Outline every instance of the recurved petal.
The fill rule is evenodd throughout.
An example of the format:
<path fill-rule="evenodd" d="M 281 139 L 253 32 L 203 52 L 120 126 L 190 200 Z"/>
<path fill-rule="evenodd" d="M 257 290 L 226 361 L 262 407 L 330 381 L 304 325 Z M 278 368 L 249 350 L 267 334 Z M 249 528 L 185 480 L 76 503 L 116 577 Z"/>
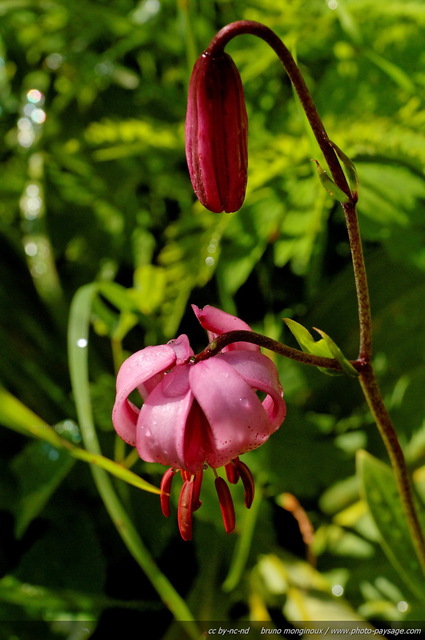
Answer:
<path fill-rule="evenodd" d="M 250 352 L 233 351 L 217 355 L 215 358 L 224 360 L 236 370 L 252 388 L 256 389 L 263 392 L 267 395 L 262 404 L 269 418 L 270 422 L 271 431 L 275 431 L 282 423 L 286 415 L 286 407 L 283 397 L 283 390 L 280 384 L 277 369 L 273 362 L 263 354 Z"/>
<path fill-rule="evenodd" d="M 169 345 L 160 345 L 153 347 L 147 347 L 137 352 L 124 361 L 117 375 L 116 388 L 117 392 L 112 414 L 112 419 L 114 427 L 120 437 L 130 445 L 135 446 L 136 440 L 136 426 L 139 413 L 139 409 L 127 399 L 133 390 L 138 389 L 142 396 L 146 397 L 154 384 L 158 384 L 164 371 L 174 364 L 176 356 L 174 350 Z"/>
<path fill-rule="evenodd" d="M 193 350 L 191 349 L 188 337 L 184 333 L 176 339 L 170 340 L 167 344 L 172 347 L 176 355 L 176 364 L 179 365 L 186 363 L 190 357 L 194 355 Z"/>
<path fill-rule="evenodd" d="M 158 374 L 161 374 L 175 364 L 176 358 L 176 354 L 171 345 L 159 345 L 157 346 L 149 346 L 133 354 L 125 360 L 118 372 L 116 381 L 117 397 L 125 395 L 126 397 L 135 389 L 140 389 L 149 382 L 149 380 Z"/>
<path fill-rule="evenodd" d="M 212 341 L 217 336 L 229 331 L 238 330 L 242 330 L 251 331 L 251 327 L 245 322 L 239 318 L 210 305 L 207 305 L 202 309 L 193 304 L 192 308 L 200 324 L 208 333 L 209 340 Z M 223 352 L 236 350 L 253 351 L 259 351 L 260 347 L 254 344 L 242 342 L 236 342 L 224 348 Z"/>
<path fill-rule="evenodd" d="M 241 375 L 229 364 L 223 359 L 216 357 L 200 362 L 190 368 L 189 377 L 191 389 L 210 425 L 210 441 L 205 458 L 208 464 L 214 468 L 225 465 L 240 454 L 263 444 L 274 430 L 271 426 L 269 418 L 258 397 Z"/>
<path fill-rule="evenodd" d="M 144 403 L 140 412 L 137 425 L 137 447 L 140 457 L 147 462 L 156 462 L 176 468 L 185 469 L 194 474 L 201 468 L 205 458 L 203 447 L 202 432 L 198 427 L 198 421 L 192 417 L 193 413 L 194 398 L 189 386 L 189 365 L 182 365 L 173 369 L 165 375 L 159 385 L 153 390 Z"/>

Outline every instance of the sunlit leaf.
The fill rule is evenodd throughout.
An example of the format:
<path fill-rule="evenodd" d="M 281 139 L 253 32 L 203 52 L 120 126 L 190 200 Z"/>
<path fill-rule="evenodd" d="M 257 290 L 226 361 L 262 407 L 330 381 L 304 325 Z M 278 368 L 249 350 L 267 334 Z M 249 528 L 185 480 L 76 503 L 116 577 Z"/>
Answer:
<path fill-rule="evenodd" d="M 362 486 L 363 494 L 376 525 L 380 533 L 382 546 L 398 573 L 415 596 L 421 599 L 425 598 L 424 585 L 424 576 L 415 552 L 398 492 L 395 480 L 390 468 L 384 463 L 365 451 L 360 451 L 357 456 L 358 470 Z"/>

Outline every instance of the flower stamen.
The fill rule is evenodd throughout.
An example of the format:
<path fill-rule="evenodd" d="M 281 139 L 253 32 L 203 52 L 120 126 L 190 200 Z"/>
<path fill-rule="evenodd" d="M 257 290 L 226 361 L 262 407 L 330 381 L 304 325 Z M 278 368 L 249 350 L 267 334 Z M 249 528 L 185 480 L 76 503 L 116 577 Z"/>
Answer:
<path fill-rule="evenodd" d="M 160 488 L 161 492 L 160 497 L 160 503 L 162 512 L 165 517 L 170 517 L 170 494 L 172 482 L 173 478 L 176 473 L 174 469 L 170 468 L 164 473 L 161 481 Z"/>
<path fill-rule="evenodd" d="M 194 481 L 192 480 L 185 480 L 182 487 L 180 494 L 178 506 L 178 525 L 181 536 L 185 541 L 190 541 L 192 538 L 193 503 Z"/>
<path fill-rule="evenodd" d="M 230 533 L 234 531 L 236 520 L 234 506 L 231 494 L 228 486 L 223 478 L 218 475 L 215 479 L 215 486 L 217 493 L 223 522 L 226 533 Z"/>

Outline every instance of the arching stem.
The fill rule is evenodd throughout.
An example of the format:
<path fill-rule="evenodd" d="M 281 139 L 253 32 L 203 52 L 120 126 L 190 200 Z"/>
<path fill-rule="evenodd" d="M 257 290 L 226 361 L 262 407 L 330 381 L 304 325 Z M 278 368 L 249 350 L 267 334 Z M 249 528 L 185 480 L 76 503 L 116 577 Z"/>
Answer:
<path fill-rule="evenodd" d="M 274 50 L 284 67 L 295 89 L 316 139 L 328 165 L 334 182 L 347 195 L 347 203 L 341 203 L 344 211 L 352 258 L 357 300 L 360 335 L 359 358 L 351 363 L 360 374 L 359 379 L 362 390 L 385 445 L 393 468 L 406 518 L 419 560 L 425 572 L 425 542 L 415 507 L 411 482 L 405 459 L 395 430 L 382 398 L 372 365 L 372 325 L 368 283 L 356 208 L 357 194 L 352 194 L 346 177 L 338 159 L 334 146 L 330 141 L 303 77 L 292 55 L 282 41 L 271 29 L 260 23 L 252 21 L 237 21 L 222 28 L 213 39 L 206 51 L 211 55 L 220 54 L 231 39 L 240 34 L 250 34 L 261 38 Z M 242 338 L 236 334 L 246 332 L 230 332 L 215 339 L 207 349 L 197 356 L 198 361 L 214 355 L 230 342 L 240 340 L 254 342 L 279 354 L 306 364 L 339 370 L 340 366 L 336 360 L 309 355 L 260 335 L 252 333 L 250 340 L 246 335 Z"/>

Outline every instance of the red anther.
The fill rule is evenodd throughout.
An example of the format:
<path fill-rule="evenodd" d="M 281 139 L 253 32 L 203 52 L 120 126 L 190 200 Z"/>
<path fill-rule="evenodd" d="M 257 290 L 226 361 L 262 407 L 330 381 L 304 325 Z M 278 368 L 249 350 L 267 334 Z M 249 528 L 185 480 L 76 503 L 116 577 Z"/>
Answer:
<path fill-rule="evenodd" d="M 185 541 L 190 541 L 192 538 L 193 503 L 194 481 L 192 480 L 185 480 L 182 487 L 180 494 L 178 506 L 178 525 L 181 536 Z"/>
<path fill-rule="evenodd" d="M 195 474 L 194 481 L 194 487 L 192 501 L 192 510 L 195 511 L 201 507 L 202 503 L 199 498 L 201 490 L 202 483 L 203 477 L 203 469 Z"/>
<path fill-rule="evenodd" d="M 173 477 L 175 473 L 174 469 L 170 468 L 164 473 L 161 481 L 160 488 L 161 492 L 160 497 L 160 503 L 162 512 L 165 517 L 170 517 L 170 493 L 172 482 Z"/>
<path fill-rule="evenodd" d="M 255 491 L 255 485 L 253 476 L 247 465 L 243 462 L 238 459 L 234 461 L 237 468 L 243 483 L 245 492 L 245 505 L 248 509 L 251 507 L 254 497 Z"/>
<path fill-rule="evenodd" d="M 215 486 L 219 500 L 220 508 L 224 526 L 226 533 L 230 533 L 234 530 L 236 518 L 232 497 L 228 486 L 223 478 L 217 476 L 215 479 Z"/>
<path fill-rule="evenodd" d="M 238 470 L 234 463 L 235 462 L 234 460 L 229 463 L 225 465 L 226 476 L 228 481 L 232 484 L 236 484 L 238 481 L 240 477 L 239 471 Z"/>

